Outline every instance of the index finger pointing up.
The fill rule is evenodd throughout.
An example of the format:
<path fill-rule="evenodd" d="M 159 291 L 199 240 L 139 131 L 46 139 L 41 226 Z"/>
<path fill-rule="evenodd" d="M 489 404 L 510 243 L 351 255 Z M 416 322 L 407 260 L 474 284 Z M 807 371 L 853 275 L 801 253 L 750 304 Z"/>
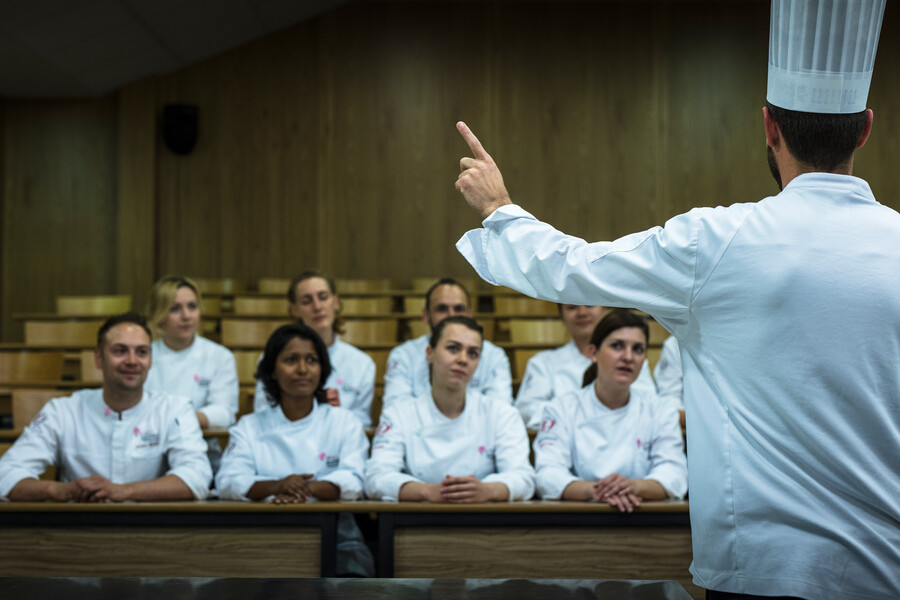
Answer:
<path fill-rule="evenodd" d="M 476 159 L 489 159 L 490 157 L 478 139 L 470 129 L 464 122 L 461 121 L 457 123 L 457 128 L 460 133 L 468 145 L 473 154 Z"/>

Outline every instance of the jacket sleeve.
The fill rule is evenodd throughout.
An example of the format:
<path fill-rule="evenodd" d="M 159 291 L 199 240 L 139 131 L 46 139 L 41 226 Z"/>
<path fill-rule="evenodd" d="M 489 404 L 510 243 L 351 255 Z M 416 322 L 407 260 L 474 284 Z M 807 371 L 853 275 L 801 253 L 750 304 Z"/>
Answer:
<path fill-rule="evenodd" d="M 687 491 L 688 484 L 687 477 L 687 462 L 678 412 L 675 407 L 662 401 L 656 400 L 654 415 L 654 429 L 655 433 L 651 454 L 651 465 L 650 470 L 646 478 L 659 482 L 667 492 L 670 498 L 679 499 L 683 498 Z"/>
<path fill-rule="evenodd" d="M 372 419 L 371 410 L 373 402 L 376 371 L 376 367 L 374 361 L 367 355 L 365 355 L 365 361 L 360 363 L 361 370 L 359 391 L 351 410 L 357 417 L 364 427 L 370 427 L 372 423 Z"/>
<path fill-rule="evenodd" d="M 411 384 L 413 373 L 413 366 L 409 360 L 409 353 L 405 351 L 402 345 L 393 349 L 389 354 L 384 381 L 384 391 L 382 399 L 383 409 L 388 407 L 398 400 L 413 396 Z"/>
<path fill-rule="evenodd" d="M 340 488 L 340 500 L 355 500 L 362 497 L 365 479 L 365 470 L 369 447 L 369 443 L 362 426 L 357 417 L 348 410 L 344 410 L 340 420 L 340 430 L 331 433 L 340 436 L 340 454 L 338 467 L 318 479 L 329 482 Z"/>
<path fill-rule="evenodd" d="M 0 459 L 0 497 L 6 498 L 19 481 L 26 479 L 37 479 L 49 466 L 57 463 L 57 455 L 59 448 L 59 437 L 61 418 L 56 403 L 52 400 L 42 408 L 11 447 Z"/>
<path fill-rule="evenodd" d="M 385 407 L 383 412 L 372 443 L 371 456 L 367 464 L 365 477 L 366 483 L 365 488 L 367 496 L 372 499 L 391 500 L 399 500 L 399 491 L 403 484 L 412 481 L 420 482 L 420 480 L 406 472 L 406 451 L 402 420 L 393 407 Z"/>
<path fill-rule="evenodd" d="M 218 348 L 216 369 L 213 375 L 208 392 L 205 405 L 198 410 L 207 416 L 210 427 L 227 428 L 233 424 L 238 410 L 238 403 L 239 385 L 234 355 L 225 347 Z"/>
<path fill-rule="evenodd" d="M 491 346 L 491 366 L 490 370 L 486 375 L 486 380 L 480 391 L 483 395 L 493 399 L 499 399 L 508 404 L 512 403 L 513 399 L 511 370 L 508 356 L 502 348 L 495 346 Z"/>
<path fill-rule="evenodd" d="M 468 232 L 457 244 L 458 249 L 483 279 L 495 285 L 505 285 L 532 297 L 565 303 L 633 307 L 643 310 L 657 318 L 666 329 L 680 337 L 686 334 L 689 321 L 689 304 L 695 289 L 697 245 L 698 209 L 671 219 L 664 228 L 657 227 L 610 242 L 588 243 L 581 239 L 566 235 L 538 220 L 518 206 L 512 205 L 495 210 L 483 223 L 484 228 Z M 714 238 L 723 232 L 712 232 Z"/>
<path fill-rule="evenodd" d="M 529 429 L 537 429 L 540 424 L 543 406 L 553 398 L 553 391 L 550 384 L 550 378 L 546 363 L 544 359 L 544 355 L 539 353 L 534 356 L 528 361 L 523 379 L 519 387 L 515 402 L 515 406 Z"/>
<path fill-rule="evenodd" d="M 654 369 L 654 377 L 659 398 L 665 402 L 679 409 L 684 411 L 683 388 L 683 374 L 678 343 L 674 337 L 670 337 L 663 343 L 661 355 Z"/>
<path fill-rule="evenodd" d="M 176 402 L 177 407 L 173 411 L 167 437 L 166 453 L 169 469 L 166 474 L 177 476 L 186 484 L 197 499 L 203 499 L 208 496 L 212 475 L 211 466 L 207 455 L 208 445 L 204 439 L 192 405 L 185 398 L 184 402 Z"/>
<path fill-rule="evenodd" d="M 493 402 L 491 406 L 492 419 L 491 424 L 495 432 L 495 460 L 497 472 L 486 476 L 483 481 L 504 483 L 509 490 L 509 500 L 528 500 L 534 495 L 535 485 L 535 474 L 529 460 L 528 435 L 523 422 L 517 411 L 509 405 Z"/>
<path fill-rule="evenodd" d="M 255 482 L 261 479 L 257 465 L 254 457 L 252 437 L 249 432 L 248 422 L 243 419 L 229 429 L 229 442 L 222 456 L 220 467 L 215 478 L 215 484 L 219 497 L 224 500 L 249 500 L 246 495 Z"/>
<path fill-rule="evenodd" d="M 253 409 L 255 413 L 266 409 L 271 405 L 268 402 L 265 387 L 261 380 L 257 379 L 254 394 L 254 405 Z M 263 353 L 261 353 L 257 364 L 263 359 Z"/>
<path fill-rule="evenodd" d="M 574 474 L 571 449 L 572 437 L 571 423 L 560 401 L 553 401 L 545 405 L 539 431 L 534 442 L 537 494 L 546 500 L 558 500 L 567 486 L 571 483 L 580 479 Z"/>

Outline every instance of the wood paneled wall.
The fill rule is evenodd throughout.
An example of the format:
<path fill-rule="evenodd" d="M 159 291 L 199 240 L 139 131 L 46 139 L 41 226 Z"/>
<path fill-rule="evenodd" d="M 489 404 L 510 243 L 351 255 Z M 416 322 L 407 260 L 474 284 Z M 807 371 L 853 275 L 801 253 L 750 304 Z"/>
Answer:
<path fill-rule="evenodd" d="M 312 266 L 342 277 L 471 276 L 471 271 L 452 246 L 461 234 L 479 223 L 453 187 L 460 157 L 468 153 L 453 124 L 466 119 L 501 167 L 514 200 L 565 231 L 591 239 L 611 238 L 656 225 L 694 206 L 752 201 L 777 192 L 766 165 L 761 110 L 765 98 L 768 1 L 726 2 L 613 1 L 585 2 L 357 2 L 180 71 L 128 85 L 111 100 L 5 103 L 3 107 L 2 339 L 16 339 L 12 311 L 49 310 L 56 293 L 131 292 L 138 308 L 153 278 L 171 271 L 202 277 L 288 276 Z M 888 6 L 869 105 L 877 111 L 873 138 L 857 157 L 857 173 L 868 179 L 881 202 L 900 208 L 897 156 L 900 124 L 889 110 L 900 91 L 897 78 L 900 12 Z M 201 110 L 197 149 L 185 157 L 167 151 L 155 126 L 166 103 L 193 103 Z"/>

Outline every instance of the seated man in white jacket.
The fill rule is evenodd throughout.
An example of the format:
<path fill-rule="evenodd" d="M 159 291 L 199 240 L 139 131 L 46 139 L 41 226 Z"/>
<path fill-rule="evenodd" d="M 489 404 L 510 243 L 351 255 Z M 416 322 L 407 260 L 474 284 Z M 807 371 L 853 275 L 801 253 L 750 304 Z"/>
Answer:
<path fill-rule="evenodd" d="M 212 474 L 198 420 L 188 399 L 142 389 L 151 365 L 151 335 L 144 318 L 133 312 L 109 318 L 99 330 L 95 360 L 104 377 L 102 389 L 81 390 L 71 396 L 51 400 L 25 429 L 14 445 L 0 460 L 0 495 L 12 501 L 63 501 L 96 502 L 139 500 L 149 501 L 201 499 L 207 497 Z M 58 482 L 37 479 L 51 463 L 57 467 Z"/>
<path fill-rule="evenodd" d="M 405 342 L 392 350 L 388 358 L 382 402 L 385 409 L 399 399 L 410 397 L 429 397 L 431 392 L 428 363 L 425 355 L 430 335 L 426 334 Z M 504 350 L 485 340 L 479 364 L 469 384 L 469 390 L 480 392 L 487 397 L 512 403 L 512 381 L 509 360 Z M 443 278 L 435 283 L 427 292 L 422 317 L 432 330 L 446 317 L 458 315 L 472 317 L 471 299 L 468 290 L 453 278 Z"/>
<path fill-rule="evenodd" d="M 591 334 L 604 315 L 605 307 L 565 304 L 558 304 L 560 316 L 572 338 L 568 343 L 558 348 L 538 352 L 529 360 L 514 403 L 529 429 L 537 429 L 540 424 L 543 407 L 553 399 L 581 389 L 585 371 L 592 363 L 589 349 Z M 646 360 L 633 386 L 653 394 L 656 389 Z"/>

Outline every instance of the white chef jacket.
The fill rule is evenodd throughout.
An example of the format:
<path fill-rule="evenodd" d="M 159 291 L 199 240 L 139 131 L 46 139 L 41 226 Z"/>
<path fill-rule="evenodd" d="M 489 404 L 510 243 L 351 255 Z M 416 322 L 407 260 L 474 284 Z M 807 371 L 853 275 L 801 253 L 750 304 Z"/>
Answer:
<path fill-rule="evenodd" d="M 175 475 L 185 483 L 198 500 L 208 495 L 212 475 L 204 440 L 195 414 L 188 399 L 146 389 L 139 403 L 121 414 L 110 409 L 103 400 L 102 389 L 78 390 L 70 397 L 56 398 L 47 403 L 10 449 L 0 459 L 0 496 L 5 497 L 18 482 L 27 478 L 38 478 L 51 464 L 56 466 L 58 480 L 66 482 L 97 474 L 116 484 L 153 480 L 166 475 Z"/>
<path fill-rule="evenodd" d="M 221 498 L 247 500 L 246 494 L 256 481 L 277 480 L 292 474 L 312 473 L 316 480 L 329 481 L 341 489 L 341 500 L 354 500 L 362 495 L 365 465 L 369 445 L 361 423 L 351 412 L 343 408 L 314 402 L 310 415 L 293 422 L 286 418 L 280 406 L 271 407 L 243 416 L 238 423 L 229 430 L 229 443 L 223 456 L 221 467 L 216 476 L 216 487 Z"/>
<path fill-rule="evenodd" d="M 542 422 L 534 443 L 537 493 L 545 499 L 558 500 L 567 486 L 574 481 L 581 480 L 593 482 L 615 473 L 630 479 L 652 479 L 661 484 L 671 498 L 682 499 L 687 490 L 687 467 L 678 413 L 674 408 L 661 402 L 656 395 L 632 387 L 628 404 L 613 411 L 598 400 L 593 384 L 553 400 L 544 406 Z"/>
<path fill-rule="evenodd" d="M 151 344 L 152 354 L 152 365 L 145 383 L 145 388 L 154 389 L 189 398 L 195 411 L 205 414 L 211 427 L 227 428 L 234 423 L 238 407 L 238 380 L 234 356 L 227 348 L 200 336 L 195 336 L 193 343 L 185 350 L 175 351 L 168 347 L 162 339 L 157 339 Z"/>
<path fill-rule="evenodd" d="M 663 344 L 660 357 L 654 369 L 654 379 L 656 383 L 658 396 L 663 400 L 670 403 L 680 410 L 684 410 L 683 391 L 683 381 L 682 363 L 677 338 L 670 336 Z"/>
<path fill-rule="evenodd" d="M 216 487 L 222 500 L 248 500 L 246 494 L 257 481 L 279 480 L 290 475 L 311 473 L 317 481 L 327 481 L 340 488 L 340 500 L 355 500 L 362 496 L 365 465 L 369 444 L 361 423 L 355 415 L 345 408 L 314 402 L 312 412 L 302 419 L 291 421 L 285 417 L 280 405 L 266 408 L 244 416 L 229 431 L 229 442 L 216 477 Z M 374 560 L 351 513 L 342 513 L 338 518 L 338 545 L 337 572 L 374 576 Z"/>
<path fill-rule="evenodd" d="M 388 358 L 382 402 L 384 407 L 389 406 L 399 399 L 411 397 L 431 397 L 430 373 L 425 350 L 429 343 L 430 333 L 414 339 L 406 341 L 392 350 Z M 479 363 L 467 387 L 468 391 L 476 391 L 486 396 L 512 403 L 512 381 L 509 360 L 505 351 L 484 339 Z"/>
<path fill-rule="evenodd" d="M 374 394 L 375 374 L 375 363 L 369 355 L 348 343 L 342 341 L 336 337 L 335 341 L 328 349 L 332 371 L 324 387 L 338 389 L 340 405 L 355 414 L 365 428 L 372 426 L 371 408 Z M 257 381 L 254 399 L 254 411 L 267 410 L 270 406 L 266 398 L 264 386 L 261 381 Z"/>
<path fill-rule="evenodd" d="M 510 500 L 530 499 L 534 491 L 534 471 L 529 461 L 528 436 L 521 418 L 512 406 L 486 397 L 477 392 L 467 390 L 464 411 L 453 420 L 441 413 L 431 398 L 409 398 L 397 401 L 384 409 L 374 437 L 366 474 L 366 494 L 373 499 L 397 500 L 401 486 L 408 482 L 438 483 L 447 476 L 473 476 L 480 481 L 504 483 L 508 487 Z"/>
<path fill-rule="evenodd" d="M 690 210 L 660 226 L 613 241 L 590 244 L 559 232 L 515 206 L 501 207 L 457 245 L 483 278 L 544 299 L 565 303 L 634 307 L 646 311 L 678 338 L 683 359 L 692 525 L 694 582 L 705 588 L 737 593 L 825 598 L 900 598 L 900 481 L 897 458 L 900 454 L 900 299 L 900 214 L 876 202 L 867 183 L 857 177 L 809 172 L 793 179 L 779 195 L 748 204 Z"/>
<path fill-rule="evenodd" d="M 528 361 L 523 379 L 519 387 L 515 402 L 516 406 L 529 429 L 536 429 L 540 425 L 543 406 L 553 399 L 581 389 L 585 371 L 592 364 L 590 359 L 581 354 L 574 341 L 570 340 L 567 344 L 555 349 L 542 351 L 536 354 Z M 638 377 L 631 386 L 631 390 L 642 390 L 648 393 L 655 393 L 655 386 L 645 359 Z"/>

